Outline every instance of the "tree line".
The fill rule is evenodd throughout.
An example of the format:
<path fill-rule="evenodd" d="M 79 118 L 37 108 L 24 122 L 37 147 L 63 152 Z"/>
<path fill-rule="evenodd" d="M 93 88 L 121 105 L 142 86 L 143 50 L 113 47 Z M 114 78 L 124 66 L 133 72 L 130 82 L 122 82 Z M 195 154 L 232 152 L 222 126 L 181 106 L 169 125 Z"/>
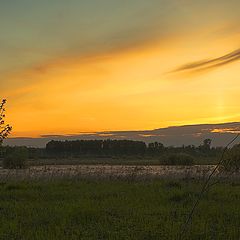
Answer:
<path fill-rule="evenodd" d="M 48 156 L 57 157 L 77 157 L 83 155 L 106 156 L 159 156 L 164 154 L 179 153 L 183 153 L 188 154 L 194 156 L 206 156 L 213 157 L 218 155 L 222 151 L 222 147 L 211 147 L 211 139 L 205 139 L 201 145 L 199 146 L 190 145 L 186 146 L 184 145 L 180 147 L 167 147 L 159 142 L 155 142 L 147 144 L 141 141 L 125 140 L 90 140 L 58 141 L 52 140 L 46 144 L 45 152 Z M 34 148 L 30 151 L 34 152 Z"/>
<path fill-rule="evenodd" d="M 86 140 L 64 141 L 57 141 L 53 140 L 47 143 L 45 148 L 22 147 L 20 148 L 26 152 L 29 159 L 59 158 L 77 158 L 82 156 L 105 157 L 132 157 L 151 157 L 156 158 L 168 155 L 175 154 L 186 154 L 196 158 L 200 157 L 215 158 L 219 156 L 222 152 L 223 148 L 221 147 L 211 147 L 211 139 L 206 139 L 200 146 L 188 145 L 183 145 L 179 147 L 169 146 L 165 146 L 159 142 L 155 142 L 147 144 L 141 141 L 123 140 L 107 140 Z M 0 158 L 4 158 L 14 153 L 19 151 L 19 147 L 3 146 L 0 149 Z"/>
<path fill-rule="evenodd" d="M 93 155 L 115 156 L 124 155 L 145 155 L 147 147 L 145 143 L 140 141 L 122 140 L 76 140 L 74 141 L 51 141 L 46 144 L 46 152 L 50 155 L 66 156 Z"/>
<path fill-rule="evenodd" d="M 122 160 L 130 158 L 136 158 L 145 160 L 149 159 L 158 160 L 159 164 L 164 165 L 181 165 L 204 164 L 215 164 L 222 154 L 224 149 L 223 147 L 210 147 L 211 140 L 206 140 L 199 146 L 192 145 L 177 147 L 165 147 L 162 143 L 156 142 L 147 144 L 141 141 L 121 140 L 77 140 L 75 141 L 50 141 L 45 148 L 33 148 L 4 146 L 0 147 L 0 153 L 1 165 L 6 168 L 24 168 L 26 165 L 28 160 L 30 160 L 29 165 L 33 160 L 44 159 L 51 159 L 55 161 L 54 164 L 57 164 L 60 159 L 68 160 L 76 158 L 77 159 L 82 157 L 86 160 L 90 157 L 94 157 L 95 160 L 99 157 L 115 159 L 115 157 L 121 157 Z M 226 170 L 240 170 L 240 144 L 237 144 L 226 152 L 222 166 Z"/>

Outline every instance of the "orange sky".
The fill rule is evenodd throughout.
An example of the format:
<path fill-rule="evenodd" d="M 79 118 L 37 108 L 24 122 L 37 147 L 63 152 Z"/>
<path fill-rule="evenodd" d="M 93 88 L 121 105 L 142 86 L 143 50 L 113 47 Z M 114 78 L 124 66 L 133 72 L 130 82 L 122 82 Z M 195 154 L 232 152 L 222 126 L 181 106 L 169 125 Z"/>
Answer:
<path fill-rule="evenodd" d="M 209 21 L 193 14 L 199 11 L 195 5 L 188 6 L 182 3 L 175 6 L 178 11 L 170 16 L 164 17 L 156 11 L 154 17 L 145 19 L 148 24 L 145 33 L 148 37 L 136 33 L 138 27 L 137 23 L 129 29 L 130 33 L 135 33 L 133 37 L 115 32 L 121 28 L 121 19 L 115 20 L 114 34 L 109 40 L 109 34 L 102 34 L 100 43 L 91 48 L 93 38 L 87 39 L 81 48 L 69 43 L 71 39 L 58 45 L 66 46 L 63 51 L 57 50 L 53 52 L 54 46 L 36 50 L 35 43 L 16 53 L 19 62 L 8 60 L 0 78 L 1 84 L 1 96 L 8 99 L 7 112 L 7 121 L 13 125 L 13 136 L 38 136 L 42 134 L 68 134 L 89 131 L 114 130 L 129 130 L 152 129 L 166 126 L 197 123 L 211 123 L 235 121 L 240 121 L 240 113 L 239 94 L 240 90 L 239 77 L 240 70 L 239 66 L 240 52 L 239 48 L 240 32 L 236 25 L 239 18 L 222 12 L 222 4 L 218 5 L 216 12 Z M 102 32 L 98 30 L 100 34 L 110 27 L 104 20 Z M 104 39 L 112 43 L 111 47 L 103 45 Z M 156 24 L 157 19 L 161 20 L 165 20 L 160 25 Z M 177 23 L 180 18 L 185 20 L 178 25 Z M 50 33 L 56 36 L 62 36 L 57 33 Z M 185 24 L 192 19 L 192 24 Z M 159 31 L 159 27 L 163 27 L 163 31 Z M 209 6 L 205 3 L 202 7 Z M 211 14 L 206 11 L 206 16 Z M 164 27 L 169 27 L 168 32 Z M 140 22 L 139 27 L 144 23 Z"/>

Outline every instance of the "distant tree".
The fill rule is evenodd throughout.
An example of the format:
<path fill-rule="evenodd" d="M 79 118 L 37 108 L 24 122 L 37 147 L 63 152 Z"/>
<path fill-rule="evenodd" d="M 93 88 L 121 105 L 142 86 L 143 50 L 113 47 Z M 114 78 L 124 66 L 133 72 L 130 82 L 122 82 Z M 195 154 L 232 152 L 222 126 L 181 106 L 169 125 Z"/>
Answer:
<path fill-rule="evenodd" d="M 27 147 L 14 147 L 12 152 L 5 157 L 3 161 L 3 168 L 12 169 L 21 169 L 25 167 L 26 166 L 26 162 L 28 157 L 28 151 Z"/>
<path fill-rule="evenodd" d="M 198 148 L 198 149 L 200 152 L 201 153 L 204 155 L 209 155 L 211 152 L 211 146 L 212 140 L 208 138 L 209 139 L 205 139 L 203 142 L 203 144 L 201 144 Z"/>
<path fill-rule="evenodd" d="M 148 153 L 152 155 L 158 155 L 162 153 L 163 153 L 165 148 L 163 144 L 159 142 L 151 142 L 153 143 L 149 143 L 148 146 Z"/>
<path fill-rule="evenodd" d="M 206 149 L 210 149 L 211 147 L 212 140 L 210 139 L 205 139 L 203 142 L 203 147 Z"/>
<path fill-rule="evenodd" d="M 194 159 L 191 155 L 184 153 L 173 153 L 175 154 L 171 154 L 167 156 L 166 156 L 164 160 L 160 161 L 162 163 L 160 164 L 167 165 L 193 165 L 194 163 Z"/>
<path fill-rule="evenodd" d="M 221 167 L 222 170 L 227 171 L 236 172 L 240 170 L 240 144 L 238 144 L 229 149 L 229 150 L 226 155 L 226 157 L 225 157 Z"/>
<path fill-rule="evenodd" d="M 110 156 L 130 156 L 136 155 L 143 156 L 146 151 L 146 144 L 140 141 L 124 140 L 113 140 L 107 139 L 109 140 L 85 140 L 63 141 L 56 141 L 52 140 L 46 144 L 46 149 L 47 153 L 54 157 L 64 157 L 84 155 L 88 155 L 101 156 L 105 155 Z"/>

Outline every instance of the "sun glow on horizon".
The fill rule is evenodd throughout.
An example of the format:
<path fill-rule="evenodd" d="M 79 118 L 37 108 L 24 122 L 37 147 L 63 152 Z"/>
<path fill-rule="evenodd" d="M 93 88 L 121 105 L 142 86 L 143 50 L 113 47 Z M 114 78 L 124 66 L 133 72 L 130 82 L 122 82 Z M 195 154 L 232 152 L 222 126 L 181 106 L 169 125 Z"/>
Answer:
<path fill-rule="evenodd" d="M 164 16 L 163 26 L 155 24 L 162 19 L 157 11 L 154 16 L 145 19 L 146 26 L 141 23 L 133 22 L 131 28 L 118 35 L 115 29 L 126 29 L 126 24 L 120 24 L 122 20 L 121 13 L 112 26 L 105 23 L 102 29 L 88 28 L 88 24 L 83 21 L 83 35 L 81 44 L 77 44 L 81 35 L 77 30 L 51 30 L 46 36 L 49 41 L 46 46 L 39 42 L 39 48 L 30 45 L 20 50 L 16 48 L 15 53 L 24 56 L 22 64 L 13 61 L 7 64 L 6 57 L 6 71 L 0 76 L 1 86 L 1 95 L 8 99 L 7 112 L 7 121 L 13 125 L 13 137 L 26 136 L 34 137 L 46 134 L 73 134 L 81 132 L 91 132 L 121 130 L 143 130 L 178 125 L 240 121 L 240 115 L 239 94 L 240 90 L 239 77 L 239 66 L 240 52 L 239 48 L 240 36 L 239 30 L 235 27 L 236 19 L 228 17 L 224 18 L 223 4 L 218 11 L 219 15 L 213 16 L 213 20 L 202 19 L 193 14 L 186 15 L 177 2 L 173 1 L 178 12 L 171 12 L 170 16 Z M 198 13 L 201 3 L 184 6 L 191 8 L 194 13 Z M 56 35 L 63 34 L 62 41 L 51 40 Z M 63 32 L 73 31 L 68 38 Z M 75 22 L 71 24 L 66 22 L 66 26 L 73 26 Z M 22 44 L 28 40 L 18 39 Z M 61 49 L 61 53 L 56 54 L 57 48 Z M 215 7 L 209 3 L 210 9 Z M 206 14 L 212 16 L 210 10 Z M 143 34 L 145 27 L 146 34 Z"/>

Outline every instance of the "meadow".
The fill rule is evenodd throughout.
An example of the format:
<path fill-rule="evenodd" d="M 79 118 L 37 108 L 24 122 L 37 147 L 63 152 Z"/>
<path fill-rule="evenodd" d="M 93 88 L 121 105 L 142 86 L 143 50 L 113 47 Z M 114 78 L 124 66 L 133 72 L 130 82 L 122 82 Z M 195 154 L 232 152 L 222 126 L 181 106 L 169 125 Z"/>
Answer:
<path fill-rule="evenodd" d="M 149 166 L 166 165 L 166 161 L 167 157 L 166 156 L 154 157 L 146 157 L 148 156 L 140 157 L 133 156 L 121 157 L 112 156 L 110 157 L 88 156 L 79 156 L 81 157 L 73 158 L 48 158 L 28 159 L 27 161 L 27 165 L 32 166 L 56 165 L 97 165 L 101 164 L 112 165 L 133 165 L 144 166 L 148 165 Z M 212 165 L 216 164 L 219 160 L 219 157 L 209 157 L 195 156 L 194 159 L 194 164 L 199 165 Z M 1 160 L 0 158 L 0 166 L 2 165 Z"/>
<path fill-rule="evenodd" d="M 14 181 L 2 182 L 0 186 L 0 239 L 32 240 L 61 239 L 114 239 L 118 240 L 137 239 L 179 239 L 181 227 L 198 195 L 203 182 L 199 180 L 185 179 L 180 180 L 174 179 L 116 179 L 81 179 L 74 178 L 66 180 L 60 179 L 30 181 Z M 240 181 L 235 179 L 226 181 L 212 187 L 203 197 L 190 225 L 189 230 L 183 239 L 217 239 L 221 240 L 232 239 L 240 239 Z"/>

